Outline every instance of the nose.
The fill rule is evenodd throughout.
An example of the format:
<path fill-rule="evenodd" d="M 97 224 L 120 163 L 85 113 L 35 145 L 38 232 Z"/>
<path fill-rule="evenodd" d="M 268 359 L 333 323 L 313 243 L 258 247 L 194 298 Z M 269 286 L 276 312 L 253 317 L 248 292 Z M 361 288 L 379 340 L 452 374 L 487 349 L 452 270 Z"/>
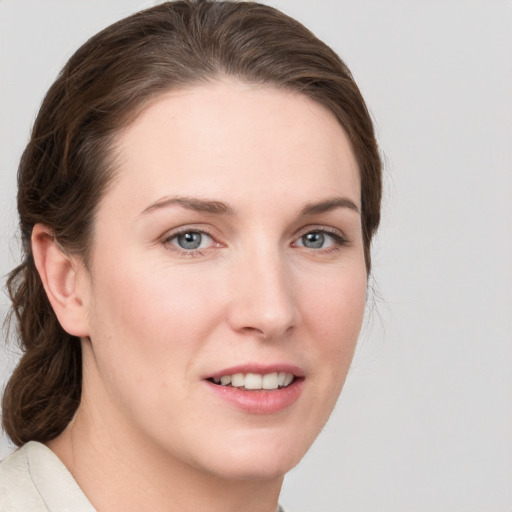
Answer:
<path fill-rule="evenodd" d="M 263 339 L 278 339 L 287 335 L 299 324 L 300 314 L 295 294 L 292 273 L 277 250 L 256 253 L 250 257 L 242 258 L 234 268 L 229 279 L 231 300 L 229 305 L 228 320 L 232 329 L 240 333 L 254 336 Z"/>

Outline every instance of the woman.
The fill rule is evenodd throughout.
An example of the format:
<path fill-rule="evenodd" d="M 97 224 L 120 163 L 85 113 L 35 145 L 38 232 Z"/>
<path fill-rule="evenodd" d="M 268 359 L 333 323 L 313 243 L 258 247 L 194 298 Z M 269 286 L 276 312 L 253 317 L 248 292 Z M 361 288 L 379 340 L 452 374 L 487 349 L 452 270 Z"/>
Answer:
<path fill-rule="evenodd" d="M 361 325 L 371 264 L 369 247 L 380 216 L 381 168 L 371 120 L 357 87 L 342 60 L 301 25 L 270 7 L 252 3 L 186 1 L 165 3 L 118 22 L 92 38 L 73 55 L 46 96 L 20 164 L 18 205 L 26 260 L 11 273 L 8 285 L 25 353 L 6 388 L 3 400 L 3 424 L 8 435 L 20 449 L 0 465 L 0 503 L 4 510 L 187 510 L 271 512 L 276 508 L 284 474 L 299 462 L 325 423 L 341 390 Z"/>

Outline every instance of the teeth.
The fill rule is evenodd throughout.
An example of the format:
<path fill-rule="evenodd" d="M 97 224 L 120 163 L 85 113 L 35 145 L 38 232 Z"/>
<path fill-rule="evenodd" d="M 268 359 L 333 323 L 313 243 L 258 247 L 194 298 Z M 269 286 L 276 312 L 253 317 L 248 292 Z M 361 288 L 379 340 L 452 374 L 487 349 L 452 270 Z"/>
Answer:
<path fill-rule="evenodd" d="M 231 383 L 231 376 L 227 375 L 226 376 L 222 376 L 220 379 L 220 383 L 224 386 L 225 386 Z"/>
<path fill-rule="evenodd" d="M 235 374 L 231 376 L 231 385 L 234 387 L 243 387 L 245 382 L 245 378 L 243 373 L 242 375 L 241 373 L 239 374 Z"/>
<path fill-rule="evenodd" d="M 244 387 L 251 390 L 258 389 L 262 389 L 262 376 L 258 374 L 248 373 L 245 377 Z"/>
<path fill-rule="evenodd" d="M 285 380 L 284 383 L 284 387 L 286 387 L 291 383 L 293 379 L 293 375 L 291 374 L 286 374 Z"/>
<path fill-rule="evenodd" d="M 248 390 L 274 390 L 280 388 L 289 386 L 294 379 L 294 374 L 283 372 L 275 373 L 261 375 L 263 374 L 250 373 L 244 374 L 240 373 L 213 378 L 214 383 L 224 386 L 232 385 L 231 386 L 239 388 L 244 388 Z"/>
<path fill-rule="evenodd" d="M 276 389 L 278 388 L 278 374 L 276 373 L 270 373 L 272 374 L 267 374 L 262 377 L 262 388 L 267 390 Z"/>

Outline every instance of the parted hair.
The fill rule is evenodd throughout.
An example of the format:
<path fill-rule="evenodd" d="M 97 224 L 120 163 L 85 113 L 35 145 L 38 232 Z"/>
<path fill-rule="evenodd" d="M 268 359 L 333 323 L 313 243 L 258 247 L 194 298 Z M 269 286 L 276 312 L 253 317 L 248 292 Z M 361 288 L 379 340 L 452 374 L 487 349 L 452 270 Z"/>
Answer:
<path fill-rule="evenodd" d="M 62 248 L 69 253 L 81 256 L 87 266 L 98 203 L 115 176 L 115 164 L 111 157 L 116 135 L 134 119 L 148 103 L 164 92 L 230 77 L 249 83 L 264 84 L 297 92 L 315 100 L 333 113 L 349 137 L 360 170 L 363 239 L 367 271 L 371 269 L 370 244 L 380 219 L 381 185 L 381 161 L 370 116 L 362 96 L 347 67 L 337 54 L 298 22 L 272 7 L 250 2 L 229 2 L 205 0 L 166 2 L 128 17 L 108 27 L 90 39 L 70 58 L 45 96 L 18 169 L 18 206 L 23 256 L 22 262 L 8 276 L 7 287 L 12 303 L 10 325 L 15 328 L 22 356 L 5 388 L 2 402 L 4 431 L 18 447 L 31 440 L 46 442 L 58 436 L 70 422 L 80 402 L 82 379 L 81 340 L 63 331 L 50 305 L 34 263 L 31 246 L 31 236 L 34 225 L 40 223 L 46 225 Z"/>

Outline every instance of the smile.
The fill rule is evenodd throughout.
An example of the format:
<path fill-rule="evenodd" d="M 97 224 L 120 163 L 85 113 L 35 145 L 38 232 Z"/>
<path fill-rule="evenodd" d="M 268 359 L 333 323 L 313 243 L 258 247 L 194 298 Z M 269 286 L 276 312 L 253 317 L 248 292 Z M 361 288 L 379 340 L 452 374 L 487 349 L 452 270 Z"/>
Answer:
<path fill-rule="evenodd" d="M 254 373 L 235 373 L 231 375 L 224 375 L 220 377 L 215 377 L 208 380 L 220 386 L 226 386 L 249 390 L 275 390 L 288 387 L 294 381 L 295 377 L 292 373 L 282 372 L 273 372 L 271 373 L 262 374 Z"/>
<path fill-rule="evenodd" d="M 298 401 L 304 387 L 306 376 L 304 371 L 299 367 L 291 364 L 281 363 L 261 365 L 251 363 L 226 368 L 208 376 L 203 377 L 203 382 L 207 385 L 207 389 L 224 402 L 246 413 L 259 415 L 264 414 L 275 414 L 291 406 Z"/>

